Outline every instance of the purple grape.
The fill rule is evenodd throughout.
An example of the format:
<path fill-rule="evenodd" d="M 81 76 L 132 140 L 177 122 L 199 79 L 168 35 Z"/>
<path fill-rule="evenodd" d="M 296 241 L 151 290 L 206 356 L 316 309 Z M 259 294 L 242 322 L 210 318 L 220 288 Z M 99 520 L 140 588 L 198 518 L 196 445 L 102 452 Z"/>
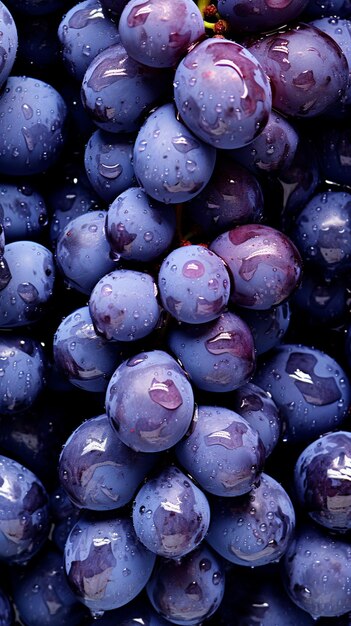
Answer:
<path fill-rule="evenodd" d="M 351 391 L 350 382 L 341 366 L 331 356 L 320 350 L 299 344 L 283 344 L 270 353 L 261 364 L 254 377 L 253 382 L 269 392 L 280 410 L 284 425 L 284 438 L 290 442 L 308 442 L 331 429 L 340 427 L 346 417 L 351 401 Z"/>
<path fill-rule="evenodd" d="M 157 299 L 157 286 L 150 274 L 130 269 L 118 269 L 103 276 L 95 285 L 91 292 L 89 300 L 89 308 L 92 320 L 97 333 L 109 340 L 114 340 L 127 342 L 136 340 L 147 336 L 158 326 L 160 315 L 160 306 Z"/>
<path fill-rule="evenodd" d="M 167 559 L 160 557 L 146 586 L 146 590 L 149 598 L 156 611 L 169 622 L 183 626 L 201 624 L 202 620 L 206 620 L 216 612 L 223 598 L 225 581 L 225 571 L 221 562 L 210 548 L 202 544 L 196 549 L 178 560 Z"/>
<path fill-rule="evenodd" d="M 107 415 L 122 441 L 136 451 L 155 452 L 168 449 L 175 445 L 186 433 L 192 420 L 194 409 L 194 399 L 192 387 L 184 371 L 173 357 L 163 350 L 153 350 L 148 352 L 137 354 L 122 363 L 115 371 L 111 378 L 106 392 L 105 405 Z"/>
<path fill-rule="evenodd" d="M 118 342 L 110 342 L 100 335 L 96 334 L 88 307 L 87 305 L 73 311 L 61 321 L 55 332 L 53 340 L 53 357 L 56 365 L 73 385 L 87 391 L 98 393 L 105 393 L 109 380 L 117 366 L 124 358 L 121 346 Z"/>
<path fill-rule="evenodd" d="M 283 171 L 291 166 L 295 157 L 299 139 L 299 134 L 291 122 L 274 110 L 272 110 L 269 116 L 268 122 L 260 134 L 252 141 L 248 145 L 232 150 L 230 156 L 246 167 L 254 174 L 275 173 Z"/>
<path fill-rule="evenodd" d="M 338 45 L 330 36 L 309 24 L 301 22 L 278 30 L 272 34 L 263 35 L 248 45 L 248 50 L 255 56 L 271 82 L 273 95 L 272 104 L 275 109 L 284 115 L 300 118 L 307 118 L 319 115 L 324 112 L 341 98 L 348 86 L 349 74 L 347 59 Z"/>
<path fill-rule="evenodd" d="M 248 382 L 235 391 L 231 397 L 231 405 L 232 409 L 248 421 L 251 426 L 257 430 L 264 446 L 266 458 L 269 456 L 277 444 L 280 438 L 282 427 L 281 419 L 278 408 L 270 394 L 252 382 Z"/>
<path fill-rule="evenodd" d="M 3 86 L 12 71 L 18 50 L 18 36 L 17 25 L 8 7 L 8 2 L 4 3 L 0 1 L 0 86 Z"/>
<path fill-rule="evenodd" d="M 257 178 L 245 167 L 228 158 L 218 151 L 214 172 L 209 182 L 201 192 L 187 202 L 184 212 L 193 221 L 200 232 L 213 237 L 239 224 L 257 222 L 261 222 L 264 216 L 264 198 L 261 186 Z"/>
<path fill-rule="evenodd" d="M 138 131 L 148 111 L 157 104 L 166 90 L 169 76 L 162 71 L 142 65 L 132 58 L 120 42 L 105 49 L 94 57 L 87 69 L 82 80 L 81 93 L 82 101 L 85 108 L 96 126 L 108 132 L 115 133 L 130 133 Z"/>
<path fill-rule="evenodd" d="M 61 45 L 61 52 L 63 64 L 67 72 L 78 81 L 82 81 L 87 68 L 95 57 L 106 48 L 112 45 L 119 43 L 120 38 L 117 26 L 109 19 L 104 14 L 101 4 L 98 0 L 83 0 L 74 4 L 69 9 L 63 16 L 58 27 L 58 38 Z"/>
<path fill-rule="evenodd" d="M 16 461 L 4 455 L 0 455 L 0 504 L 1 508 L 0 521 L 0 559 L 7 563 L 26 563 L 40 550 L 48 537 L 50 526 L 48 495 L 43 485 L 34 473 Z"/>
<path fill-rule="evenodd" d="M 210 406 L 199 406 L 196 410 L 190 432 L 175 446 L 175 452 L 179 463 L 199 484 L 205 491 L 218 496 L 231 497 L 241 495 L 250 491 L 260 476 L 265 459 L 264 446 L 256 429 L 251 426 L 248 421 L 233 411 L 224 407 Z"/>
<path fill-rule="evenodd" d="M 273 30 L 295 20 L 303 11 L 307 5 L 309 0 L 298 0 L 296 3 L 289 0 L 255 0 L 253 3 L 248 0 L 218 0 L 218 11 L 221 17 L 229 22 L 231 30 L 240 34 L 244 31 L 251 32 L 263 32 Z"/>
<path fill-rule="evenodd" d="M 121 13 L 119 21 L 119 29 L 121 40 L 129 55 L 144 65 L 159 68 L 170 68 L 176 65 L 189 47 L 205 36 L 205 30 L 202 15 L 199 8 L 193 0 L 148 0 L 129 0 Z"/>
<path fill-rule="evenodd" d="M 106 238 L 105 227 L 106 211 L 94 210 L 73 218 L 69 221 L 57 241 L 55 258 L 58 269 L 69 286 L 89 296 L 98 281 L 115 268 L 115 264 L 110 255 L 110 248 Z"/>
<path fill-rule="evenodd" d="M 133 155 L 133 162 L 135 175 L 140 185 L 149 196 L 163 203 L 177 203 L 184 202 L 194 197 L 202 190 L 209 181 L 214 170 L 216 158 L 216 150 L 197 137 L 178 119 L 176 110 L 172 102 L 160 106 L 146 118 L 137 135 L 134 146 Z"/>
<path fill-rule="evenodd" d="M 93 188 L 100 198 L 106 202 L 110 203 L 121 193 L 136 183 L 132 161 L 134 143 L 134 139 L 128 136 L 124 137 L 98 129 L 90 136 L 85 148 L 84 157 L 84 164 L 87 176 Z"/>
<path fill-rule="evenodd" d="M 210 508 L 205 494 L 194 484 L 192 480 L 175 466 L 167 466 L 148 479 L 139 489 L 133 501 L 133 525 L 136 533 L 141 542 L 150 550 L 161 557 L 177 559 L 193 551 L 204 539 L 209 527 L 210 519 Z"/>
<path fill-rule="evenodd" d="M 151 198 L 138 186 L 126 189 L 111 202 L 106 217 L 106 236 L 109 243 L 112 257 L 145 262 L 149 262 L 158 258 L 167 252 L 175 236 L 176 228 L 176 214 L 173 206 L 162 204 Z"/>
<path fill-rule="evenodd" d="M 246 567 L 255 567 L 279 561 L 286 551 L 292 539 L 295 527 L 295 511 L 289 495 L 277 481 L 266 473 L 262 473 L 259 480 L 249 493 L 235 498 L 228 498 L 216 499 L 211 505 L 211 521 L 206 540 L 215 551 L 228 561 Z"/>
<path fill-rule="evenodd" d="M 108 511 L 120 508 L 131 501 L 135 492 L 144 478 L 157 461 L 157 455 L 147 455 L 140 452 L 136 452 L 122 443 L 115 430 L 111 426 L 107 416 L 104 414 L 87 419 L 74 430 L 66 441 L 59 457 L 58 474 L 61 484 L 71 500 L 77 507 L 96 511 Z"/>
<path fill-rule="evenodd" d="M 348 475 L 349 461 L 351 454 L 351 434 L 346 431 L 335 431 L 323 435 L 308 445 L 300 454 L 296 462 L 294 472 L 294 482 L 295 490 L 299 503 L 313 520 L 324 527 L 338 533 L 345 533 L 351 529 L 350 484 Z"/>
<path fill-rule="evenodd" d="M 227 310 L 219 316 L 215 321 L 200 325 L 178 324 L 170 328 L 167 338 L 167 343 L 188 374 L 193 384 L 199 389 L 216 392 L 228 392 L 240 387 L 249 381 L 255 371 L 256 359 L 253 338 L 248 326 L 239 316 Z"/>
<path fill-rule="evenodd" d="M 67 108 L 64 100 L 58 91 L 48 83 L 28 76 L 16 76 L 10 75 L 0 95 L 0 174 L 5 175 L 18 176 L 44 173 L 56 164 L 62 152 L 66 139 Z"/>
<path fill-rule="evenodd" d="M 3 260 L 7 267 L 2 268 L 0 299 L 0 327 L 5 328 L 22 327 L 40 321 L 48 311 L 52 300 L 56 269 L 52 253 L 44 245 L 28 240 L 22 240 L 6 244 Z"/>
<path fill-rule="evenodd" d="M 111 515 L 103 518 L 91 516 L 84 513 L 72 528 L 65 545 L 64 560 L 68 583 L 79 600 L 90 609 L 91 613 L 97 617 L 108 611 L 125 605 L 138 595 L 145 586 L 151 575 L 155 563 L 156 555 L 145 548 L 138 539 L 134 531 L 132 522 L 128 517 L 117 515 Z"/>
<path fill-rule="evenodd" d="M 216 148 L 229 149 L 239 148 L 251 142 L 263 129 L 268 121 L 272 103 L 271 87 L 267 77 L 260 63 L 251 52 L 240 44 L 230 40 L 210 38 L 196 45 L 180 62 L 176 68 L 174 80 L 174 96 L 177 107 L 184 122 L 195 135 Z"/>
<path fill-rule="evenodd" d="M 341 616 L 351 610 L 351 594 L 350 590 L 351 570 L 350 547 L 349 542 L 311 524 L 301 523 L 298 528 L 293 539 L 282 560 L 282 569 L 284 584 L 287 592 L 294 603 L 309 614 L 315 619 L 322 616 L 329 617 Z"/>
<path fill-rule="evenodd" d="M 216 319 L 224 312 L 230 296 L 230 279 L 225 265 L 219 255 L 200 245 L 189 245 L 175 248 L 164 258 L 158 274 L 158 283 L 161 300 L 164 308 L 177 320 L 191 324 L 205 323 Z"/>
<path fill-rule="evenodd" d="M 234 287 L 231 292 L 231 300 L 234 304 L 256 310 L 266 310 L 279 304 L 288 299 L 300 281 L 302 269 L 302 262 L 299 252 L 291 240 L 282 232 L 269 226 L 261 224 L 248 224 L 238 226 L 219 235 L 210 245 L 210 249 L 222 258 L 227 265 L 233 279 Z"/>

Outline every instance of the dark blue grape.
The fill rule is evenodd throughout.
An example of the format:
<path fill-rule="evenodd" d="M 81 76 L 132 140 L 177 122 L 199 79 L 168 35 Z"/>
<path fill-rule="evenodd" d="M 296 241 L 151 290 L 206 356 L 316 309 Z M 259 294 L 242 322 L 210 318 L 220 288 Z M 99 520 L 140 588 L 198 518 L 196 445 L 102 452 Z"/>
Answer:
<path fill-rule="evenodd" d="M 240 315 L 249 327 L 253 337 L 256 353 L 258 356 L 267 352 L 281 343 L 289 328 L 291 316 L 289 300 L 267 310 L 260 310 L 245 308 L 240 309 Z"/>
<path fill-rule="evenodd" d="M 87 176 L 93 188 L 100 198 L 108 203 L 113 201 L 117 195 L 121 193 L 136 183 L 132 161 L 134 142 L 134 138 L 121 136 L 98 129 L 93 132 L 86 145 L 84 155 L 84 164 Z"/>
<path fill-rule="evenodd" d="M 177 66 L 174 79 L 174 94 L 175 102 L 184 122 L 195 135 L 216 148 L 229 149 L 239 148 L 251 142 L 267 124 L 272 104 L 272 97 L 270 83 L 259 61 L 247 48 L 236 42 L 226 39 L 209 38 L 193 48 Z"/>
<path fill-rule="evenodd" d="M 348 412 L 351 400 L 351 389 L 349 381 L 341 366 L 332 357 L 320 350 L 299 344 L 283 344 L 275 349 L 260 365 L 253 379 L 255 383 L 271 394 L 281 413 L 284 424 L 284 437 L 288 442 L 310 441 L 331 429 L 340 427 Z"/>
<path fill-rule="evenodd" d="M 0 588 L 0 622 L 1 626 L 13 626 L 14 624 L 15 614 L 13 604 L 7 592 Z"/>
<path fill-rule="evenodd" d="M 304 10 L 309 0 L 299 0 L 295 2 L 284 0 L 256 0 L 252 2 L 248 0 L 218 0 L 218 11 L 221 18 L 228 21 L 231 29 L 235 32 L 240 34 L 244 31 L 249 32 L 258 32 L 271 31 L 287 23 L 295 20 Z"/>
<path fill-rule="evenodd" d="M 58 161 L 66 140 L 66 130 L 67 108 L 64 100 L 58 91 L 51 85 L 41 80 L 26 76 L 10 76 L 0 95 L 0 173 L 4 175 L 28 175 L 44 173 Z"/>
<path fill-rule="evenodd" d="M 10 414 L 25 410 L 31 407 L 41 394 L 46 384 L 46 377 L 48 365 L 47 358 L 39 341 L 33 338 L 20 335 L 9 335 L 5 333 L 1 333 L 0 340 L 0 414 Z"/>
<path fill-rule="evenodd" d="M 322 18 L 325 16 L 335 16 L 341 14 L 345 5 L 348 4 L 343 0 L 309 0 L 305 8 L 304 15 L 309 20 Z"/>
<path fill-rule="evenodd" d="M 2 87 L 11 73 L 16 57 L 18 50 L 18 36 L 17 25 L 8 7 L 10 6 L 8 2 L 5 3 L 1 2 L 0 5 L 0 86 Z"/>
<path fill-rule="evenodd" d="M 61 484 L 64 488 L 72 501 L 77 507 L 97 511 L 107 511 L 119 508 L 131 501 L 137 488 L 147 474 L 157 461 L 157 455 L 147 455 L 140 452 L 136 452 L 122 443 L 115 430 L 111 426 L 107 415 L 103 414 L 86 420 L 75 429 L 65 443 L 59 458 L 58 473 Z"/>
<path fill-rule="evenodd" d="M 294 482 L 295 490 L 299 503 L 314 521 L 330 530 L 341 533 L 345 533 L 351 529 L 351 519 L 349 467 L 351 455 L 351 434 L 346 431 L 335 431 L 323 435 L 308 445 L 301 453 L 297 459 L 294 471 Z"/>
<path fill-rule="evenodd" d="M 277 444 L 281 434 L 282 426 L 279 411 L 277 406 L 270 395 L 258 386 L 250 381 L 235 391 L 231 398 L 231 405 L 232 409 L 248 421 L 251 426 L 257 430 L 264 445 L 266 457 L 269 456 Z"/>
<path fill-rule="evenodd" d="M 225 571 L 221 562 L 210 548 L 203 544 L 190 553 L 179 559 L 175 560 L 159 557 L 146 588 L 149 599 L 157 612 L 171 623 L 185 626 L 199 624 L 213 615 L 219 607 L 224 594 L 225 578 Z"/>
<path fill-rule="evenodd" d="M 118 43 L 107 48 L 101 52 L 92 60 L 85 73 L 82 81 L 81 94 L 83 104 L 96 126 L 107 132 L 116 133 L 130 133 L 138 131 L 146 113 L 158 102 L 167 89 L 169 77 L 163 71 L 148 67 L 137 62 L 129 55 L 122 44 Z"/>
<path fill-rule="evenodd" d="M 40 553 L 37 558 L 24 567 L 14 569 L 12 573 L 12 593 L 21 620 L 28 626 L 61 626 L 66 623 L 72 626 L 81 626 L 88 613 L 77 599 L 66 580 L 62 554 L 51 546 Z"/>
<path fill-rule="evenodd" d="M 346 269 L 350 265 L 351 245 L 351 193 L 344 191 L 331 189 L 314 194 L 296 217 L 294 226 L 291 233 L 291 237 L 298 248 L 304 260 L 317 266 L 326 271 L 338 271 Z"/>
<path fill-rule="evenodd" d="M 94 210 L 75 217 L 70 220 L 57 240 L 55 259 L 57 266 L 69 286 L 84 294 L 89 295 L 98 281 L 115 267 L 115 263 L 110 257 L 110 248 L 106 238 L 105 227 L 106 211 Z"/>
<path fill-rule="evenodd" d="M 61 51 L 63 64 L 69 74 L 74 77 L 77 81 L 82 81 L 86 70 L 97 54 L 106 48 L 119 42 L 120 38 L 117 26 L 110 19 L 106 17 L 103 11 L 99 0 L 83 0 L 74 4 L 63 16 L 58 27 L 58 36 L 61 46 Z"/>
<path fill-rule="evenodd" d="M 245 223 L 260 222 L 264 216 L 264 198 L 261 186 L 257 178 L 239 163 L 229 159 L 218 151 L 214 172 L 209 182 L 201 192 L 187 202 L 184 213 L 191 218 L 200 232 L 213 237 L 239 224 Z"/>
<path fill-rule="evenodd" d="M 160 317 L 160 306 L 157 299 L 157 285 L 150 274 L 129 269 L 120 269 L 111 272 L 102 277 L 93 288 L 89 300 L 89 309 L 96 331 L 107 339 L 127 342 L 136 340 L 147 336 L 157 327 Z"/>
<path fill-rule="evenodd" d="M 255 370 L 256 360 L 253 338 L 248 326 L 239 316 L 227 310 L 213 322 L 198 325 L 188 324 L 177 324 L 170 328 L 167 337 L 167 342 L 170 348 L 184 368 L 195 386 L 206 391 L 223 392 L 232 391 L 248 382 Z"/>
<path fill-rule="evenodd" d="M 186 433 L 192 420 L 194 409 L 194 397 L 191 385 L 184 371 L 173 357 L 163 350 L 153 350 L 135 355 L 122 363 L 116 370 L 110 379 L 106 394 L 105 404 L 106 412 L 109 417 L 121 440 L 136 451 L 155 452 L 168 449 L 175 445 Z"/>
<path fill-rule="evenodd" d="M 109 206 L 106 218 L 106 236 L 110 246 L 113 257 L 144 262 L 148 262 L 156 259 L 167 252 L 174 238 L 176 230 L 176 214 L 173 206 L 162 204 L 151 198 L 140 187 L 130 187 L 117 196 Z"/>
<path fill-rule="evenodd" d="M 178 118 L 176 110 L 172 102 L 160 106 L 146 118 L 136 137 L 133 153 L 133 162 L 135 175 L 139 183 L 146 193 L 153 198 L 167 204 L 184 202 L 194 197 L 202 190 L 209 181 L 214 170 L 216 158 L 216 149 L 197 138 Z"/>
<path fill-rule="evenodd" d="M 62 320 L 55 332 L 53 342 L 53 357 L 57 366 L 73 385 L 90 392 L 105 392 L 110 378 L 116 368 L 124 357 L 120 344 L 116 342 L 109 342 L 103 337 L 96 334 L 88 305 L 75 310 Z"/>
<path fill-rule="evenodd" d="M 57 11 L 61 11 L 67 8 L 70 3 L 70 0 L 7 0 L 7 4 L 17 12 L 24 15 L 48 15 Z"/>
<path fill-rule="evenodd" d="M 53 255 L 46 247 L 41 244 L 27 240 L 11 242 L 5 245 L 4 256 L 3 260 L 6 264 L 7 271 L 2 272 L 2 288 L 0 292 L 0 327 L 5 328 L 21 327 L 39 321 L 48 310 L 51 303 L 56 271 Z"/>
<path fill-rule="evenodd" d="M 291 122 L 274 110 L 272 110 L 270 114 L 266 125 L 258 136 L 247 145 L 231 151 L 230 156 L 247 168 L 254 174 L 277 173 L 285 170 L 291 166 L 295 157 L 299 140 L 299 134 Z"/>
<path fill-rule="evenodd" d="M 48 495 L 43 485 L 36 475 L 16 461 L 4 455 L 0 455 L 0 559 L 8 563 L 24 563 L 30 560 L 40 549 L 48 537 L 50 526 Z"/>
<path fill-rule="evenodd" d="M 205 323 L 216 319 L 224 312 L 230 296 L 230 281 L 228 272 L 220 256 L 201 245 L 189 245 L 175 248 L 165 257 L 161 265 L 158 276 L 158 283 L 161 300 L 164 308 L 177 320 L 191 324 Z"/>
<path fill-rule="evenodd" d="M 295 536 L 282 559 L 282 571 L 284 583 L 287 592 L 294 603 L 309 614 L 315 619 L 322 616 L 329 617 L 341 616 L 351 610 L 351 590 L 350 586 L 351 572 L 350 546 L 349 541 L 327 532 L 323 529 L 314 525 L 306 523 L 301 523 L 296 531 Z"/>
<path fill-rule="evenodd" d="M 174 67 L 190 46 L 195 43 L 206 34 L 201 12 L 193 0 L 179 0 L 175 3 L 171 0 L 129 0 L 121 13 L 119 21 L 119 29 L 121 40 L 129 55 L 144 65 L 160 68 L 165 67 Z"/>
<path fill-rule="evenodd" d="M 177 559 L 194 550 L 204 538 L 208 530 L 210 521 L 210 508 L 205 494 L 176 466 L 167 466 L 148 479 L 139 489 L 133 501 L 133 525 L 136 533 L 141 542 L 150 550 L 160 556 L 167 558 Z"/>
<path fill-rule="evenodd" d="M 339 185 L 349 185 L 351 178 L 351 131 L 348 125 L 333 119 L 321 129 L 319 129 L 318 134 L 313 138 L 315 148 L 318 152 L 319 165 L 321 176 L 326 180 Z"/>
<path fill-rule="evenodd" d="M 50 227 L 50 238 L 53 248 L 56 248 L 57 240 L 61 235 L 71 220 L 90 211 L 96 211 L 105 209 L 106 207 L 101 205 L 101 199 L 94 190 L 90 183 L 84 168 L 80 163 L 77 169 L 73 163 L 69 163 L 67 169 L 57 181 L 53 181 L 47 193 L 47 204 L 51 212 Z"/>
<path fill-rule="evenodd" d="M 38 189 L 35 188 L 25 180 L 22 184 L 15 184 L 9 181 L 5 181 L 0 184 L 0 220 L 3 225 L 7 244 L 16 240 L 38 240 L 44 235 L 48 222 L 48 213 L 45 199 Z"/>
<path fill-rule="evenodd" d="M 255 567 L 278 561 L 286 551 L 293 536 L 295 525 L 295 511 L 288 493 L 278 482 L 266 473 L 262 473 L 259 480 L 249 493 L 236 498 L 224 498 L 210 502 L 211 508 L 211 521 L 206 540 L 214 550 L 227 560 L 238 565 L 249 567 Z"/>
<path fill-rule="evenodd" d="M 284 115 L 300 118 L 310 118 L 321 114 L 340 99 L 347 89 L 349 78 L 349 70 L 347 60 L 337 43 L 327 34 L 309 24 L 301 22 L 280 29 L 272 33 L 264 34 L 248 45 L 248 49 L 257 59 L 272 84 L 272 104 L 275 109 Z"/>
<path fill-rule="evenodd" d="M 156 555 L 145 548 L 137 538 L 131 521 L 128 517 L 118 516 L 111 516 L 103 519 L 91 517 L 83 514 L 72 529 L 66 542 L 64 556 L 65 567 L 69 584 L 79 600 L 89 608 L 93 615 L 99 616 L 105 611 L 113 610 L 126 604 L 136 597 L 145 586 L 149 579 L 155 563 Z"/>
<path fill-rule="evenodd" d="M 269 226 L 261 224 L 248 224 L 238 226 L 219 235 L 210 245 L 210 249 L 224 260 L 233 279 L 234 286 L 231 292 L 231 300 L 234 304 L 256 310 L 266 310 L 279 304 L 288 299 L 299 283 L 302 271 L 302 260 L 298 250 L 291 240 L 282 232 Z"/>
<path fill-rule="evenodd" d="M 262 472 L 265 459 L 264 446 L 256 429 L 251 426 L 248 421 L 237 413 L 224 407 L 208 406 L 199 406 L 195 413 L 191 429 L 187 436 L 176 445 L 175 452 L 179 462 L 199 484 L 204 490 L 214 495 L 227 497 L 238 496 L 250 491 Z"/>

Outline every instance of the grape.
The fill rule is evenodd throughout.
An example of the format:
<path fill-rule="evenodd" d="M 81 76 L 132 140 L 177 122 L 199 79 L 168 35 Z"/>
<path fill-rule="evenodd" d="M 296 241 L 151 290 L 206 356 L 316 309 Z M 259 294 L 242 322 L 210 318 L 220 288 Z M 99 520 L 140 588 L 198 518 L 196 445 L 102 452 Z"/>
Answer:
<path fill-rule="evenodd" d="M 58 474 L 61 484 L 74 504 L 81 509 L 87 509 L 95 511 L 108 511 L 120 508 L 131 501 L 134 493 L 145 476 L 156 463 L 158 457 L 135 452 L 129 447 L 123 444 L 110 424 L 107 416 L 103 414 L 86 420 L 73 431 L 65 443 L 59 458 Z"/>
<path fill-rule="evenodd" d="M 109 611 L 124 605 L 137 596 L 145 586 L 151 575 L 155 563 L 156 555 L 145 548 L 137 538 L 134 531 L 132 521 L 127 517 L 112 515 L 103 519 L 91 517 L 86 512 L 79 519 L 71 530 L 65 545 L 64 558 L 65 569 L 70 587 L 83 604 L 89 608 L 93 615 L 100 616 L 105 610 Z"/>
<path fill-rule="evenodd" d="M 17 25 L 8 7 L 8 3 L 0 2 L 0 27 L 1 31 L 0 40 L 0 86 L 3 86 L 11 72 L 15 61 L 18 49 L 18 34 Z"/>
<path fill-rule="evenodd" d="M 182 472 L 175 466 L 168 466 L 148 479 L 139 489 L 133 501 L 133 525 L 136 533 L 141 542 L 150 550 L 156 554 L 166 558 L 177 559 L 193 551 L 205 537 L 210 523 L 210 508 L 205 494 Z"/>
<path fill-rule="evenodd" d="M 62 17 L 57 29 L 58 37 L 61 47 L 61 53 L 64 67 L 69 75 L 78 81 L 82 81 L 87 68 L 95 57 L 106 48 L 112 45 L 119 43 L 120 39 L 118 29 L 115 24 L 104 15 L 101 4 L 98 0 L 83 0 L 74 4 L 69 9 Z"/>
<path fill-rule="evenodd" d="M 193 0 L 143 0 L 129 0 L 121 13 L 119 21 L 119 29 L 121 40 L 129 55 L 144 65 L 154 67 L 173 67 L 190 46 L 204 36 L 205 32 L 202 16 L 200 11 Z"/>
<path fill-rule="evenodd" d="M 351 529 L 351 512 L 349 504 L 349 490 L 348 469 L 350 454 L 351 436 L 349 432 L 341 430 L 324 434 L 319 438 L 308 445 L 301 453 L 297 459 L 294 472 L 294 482 L 296 494 L 300 504 L 313 520 L 325 527 L 339 533 L 344 533 Z"/>
<path fill-rule="evenodd" d="M 298 23 L 289 27 L 285 27 L 271 34 L 264 35 L 249 43 L 248 49 L 257 59 L 271 81 L 273 98 L 272 106 L 284 115 L 297 117 L 313 117 L 325 112 L 328 108 L 337 102 L 347 89 L 349 78 L 349 70 L 347 60 L 337 43 L 330 36 L 310 24 Z"/>
<path fill-rule="evenodd" d="M 156 259 L 167 252 L 174 238 L 176 229 L 176 215 L 172 206 L 162 204 L 147 196 L 141 187 L 130 187 L 114 198 L 110 205 L 106 218 L 106 236 L 109 243 L 112 257 L 145 262 Z"/>
<path fill-rule="evenodd" d="M 254 343 L 257 357 L 279 345 L 283 340 L 289 328 L 291 315 L 289 302 L 286 301 L 279 305 L 266 310 L 259 310 L 247 308 L 240 310 L 240 317 L 246 322 L 250 329 L 253 336 Z"/>
<path fill-rule="evenodd" d="M 256 0 L 252 3 L 247 0 L 243 0 L 239 2 L 235 0 L 218 0 L 218 11 L 221 17 L 228 21 L 232 30 L 240 34 L 244 31 L 253 32 L 257 31 L 259 32 L 270 31 L 289 22 L 294 21 L 303 11 L 308 3 L 308 0 L 299 0 L 296 2 L 265 2 L 262 0 Z"/>
<path fill-rule="evenodd" d="M 69 220 L 63 231 L 57 240 L 55 259 L 58 268 L 67 283 L 73 288 L 89 296 L 92 290 L 98 281 L 104 277 L 107 273 L 113 271 L 115 267 L 114 261 L 110 257 L 110 250 L 105 231 L 105 223 L 106 215 L 104 211 L 95 210 L 84 213 Z"/>
<path fill-rule="evenodd" d="M 97 333 L 109 340 L 126 341 L 134 341 L 150 334 L 158 325 L 160 314 L 160 308 L 157 298 L 157 287 L 151 275 L 131 269 L 118 269 L 103 275 L 90 292 L 89 305 L 90 314 Z"/>
<path fill-rule="evenodd" d="M 147 593 L 150 600 L 157 612 L 172 624 L 187 625 L 195 625 L 208 618 L 216 611 L 223 597 L 225 580 L 224 568 L 211 549 L 203 544 L 189 554 L 177 560 L 166 559 L 161 557 L 158 561 L 146 587 Z"/>
<path fill-rule="evenodd" d="M 202 190 L 209 181 L 214 169 L 216 158 L 216 152 L 214 148 L 204 143 L 197 137 L 179 120 L 173 103 L 167 103 L 158 107 L 148 116 L 137 134 L 133 152 L 133 162 L 135 175 L 140 185 L 149 196 L 166 204 L 184 202 L 194 197 Z"/>
<path fill-rule="evenodd" d="M 3 225 L 7 243 L 17 240 L 30 239 L 35 240 L 39 240 L 44 236 L 49 219 L 48 212 L 45 199 L 40 192 L 25 181 L 27 180 L 22 180 L 22 184 L 15 184 L 11 181 L 2 182 L 0 189 L 0 220 Z"/>
<path fill-rule="evenodd" d="M 266 310 L 283 302 L 292 294 L 299 282 L 302 270 L 302 261 L 299 252 L 293 243 L 285 234 L 278 230 L 262 224 L 244 224 L 223 233 L 211 242 L 210 249 L 222 258 L 227 264 L 233 280 L 234 287 L 231 293 L 231 300 L 234 304 L 256 310 Z"/>
<path fill-rule="evenodd" d="M 122 137 L 118 135 L 104 131 L 100 129 L 96 129 L 91 135 L 85 147 L 84 158 L 84 165 L 87 176 L 93 188 L 100 198 L 109 203 L 113 201 L 118 195 L 136 183 L 132 161 L 134 143 L 133 136 Z"/>
<path fill-rule="evenodd" d="M 209 322 L 219 317 L 224 311 L 229 299 L 230 291 L 230 281 L 228 272 L 221 258 L 213 252 L 202 246 L 191 245 L 176 248 L 165 257 L 160 268 L 158 276 L 158 284 L 162 303 L 165 309 L 177 320 L 191 324 L 204 323 Z"/>
<path fill-rule="evenodd" d="M 167 340 L 170 348 L 185 369 L 193 384 L 200 389 L 217 392 L 228 392 L 240 387 L 250 380 L 254 372 L 256 361 L 253 338 L 248 327 L 239 316 L 228 311 L 223 313 L 213 322 L 198 325 L 182 324 L 174 325 L 169 331 Z"/>
<path fill-rule="evenodd" d="M 175 445 L 186 433 L 192 420 L 194 408 L 194 397 L 192 389 L 184 371 L 173 357 L 163 350 L 154 350 L 140 353 L 124 361 L 115 371 L 111 377 L 106 392 L 105 402 L 106 412 L 113 426 L 117 431 L 120 438 L 126 445 L 137 451 L 150 452 L 156 452 L 168 449 Z"/>
<path fill-rule="evenodd" d="M 289 496 L 283 487 L 274 479 L 266 473 L 262 473 L 258 482 L 249 493 L 236 498 L 223 498 L 213 504 L 211 508 L 211 518 L 210 527 L 206 539 L 210 546 L 228 561 L 246 567 L 255 567 L 278 561 L 285 553 L 291 541 L 295 528 L 295 511 Z"/>
<path fill-rule="evenodd" d="M 262 131 L 268 121 L 272 103 L 272 98 L 270 84 L 260 63 L 247 48 L 233 41 L 210 38 L 198 44 L 183 58 L 176 68 L 174 79 L 174 99 L 183 121 L 195 135 L 216 148 L 228 149 L 239 148 L 248 144 Z"/>
<path fill-rule="evenodd" d="M 200 485 L 206 492 L 219 496 L 229 497 L 241 495 L 250 491 L 260 476 L 265 459 L 264 445 L 256 429 L 251 426 L 248 421 L 237 413 L 224 407 L 208 406 L 199 406 L 196 410 L 190 432 L 176 445 L 175 450 L 178 461 Z"/>

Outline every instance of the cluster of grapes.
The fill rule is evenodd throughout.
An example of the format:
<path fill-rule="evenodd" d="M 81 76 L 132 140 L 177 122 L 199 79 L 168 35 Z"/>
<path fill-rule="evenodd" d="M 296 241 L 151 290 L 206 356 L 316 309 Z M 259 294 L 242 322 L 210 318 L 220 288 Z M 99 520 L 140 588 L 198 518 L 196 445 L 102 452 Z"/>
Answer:
<path fill-rule="evenodd" d="M 144 625 L 242 626 L 349 625 L 351 617 L 351 432 L 348 421 L 351 405 L 351 320 L 349 312 L 351 237 L 351 9 L 350 0 L 219 0 L 213 4 L 203 0 L 8 0 L 0 5 L 0 555 L 1 566 L 0 623 L 4 626 L 119 626 Z"/>

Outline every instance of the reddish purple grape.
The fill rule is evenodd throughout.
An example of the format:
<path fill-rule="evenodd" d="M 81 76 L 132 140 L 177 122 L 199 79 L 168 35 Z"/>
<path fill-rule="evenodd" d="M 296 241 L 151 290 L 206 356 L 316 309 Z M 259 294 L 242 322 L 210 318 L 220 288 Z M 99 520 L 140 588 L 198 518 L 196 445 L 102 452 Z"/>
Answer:
<path fill-rule="evenodd" d="M 302 272 L 302 260 L 296 247 L 286 235 L 276 229 L 265 225 L 255 224 L 248 224 L 239 226 L 218 236 L 210 245 L 210 249 L 220 256 L 226 263 L 234 281 L 234 286 L 231 292 L 231 301 L 237 305 L 258 310 L 268 309 L 279 304 L 288 298 L 296 288 L 300 280 Z"/>
<path fill-rule="evenodd" d="M 261 36 L 248 45 L 248 49 L 257 59 L 270 79 L 273 97 L 272 101 L 273 107 L 283 114 L 299 118 L 320 115 L 341 98 L 347 88 L 349 79 L 349 70 L 347 60 L 341 49 L 330 36 L 309 24 L 300 23 L 292 26 L 283 28 L 271 34 Z"/>

